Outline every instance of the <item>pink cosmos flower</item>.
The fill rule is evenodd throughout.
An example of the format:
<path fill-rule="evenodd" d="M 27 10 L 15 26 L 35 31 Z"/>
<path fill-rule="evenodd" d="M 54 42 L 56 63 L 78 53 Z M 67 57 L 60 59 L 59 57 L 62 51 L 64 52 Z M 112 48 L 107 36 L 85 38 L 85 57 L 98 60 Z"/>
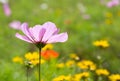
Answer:
<path fill-rule="evenodd" d="M 67 41 L 68 37 L 68 36 L 67 32 L 66 32 L 59 34 L 58 35 L 59 29 L 57 29 L 55 24 L 51 22 L 47 22 L 42 25 L 36 25 L 34 26 L 35 27 L 29 28 L 27 23 L 23 23 L 21 26 L 21 28 L 22 32 L 26 35 L 22 35 L 18 33 L 16 33 L 16 37 L 27 42 L 37 44 L 45 44 L 50 43 L 63 42 Z"/>
<path fill-rule="evenodd" d="M 20 25 L 21 27 L 21 22 L 19 21 L 13 20 L 15 21 L 12 21 L 9 25 L 11 28 L 19 30 L 21 29 Z"/>
<path fill-rule="evenodd" d="M 111 7 L 119 5 L 120 1 L 119 3 L 119 0 L 111 0 L 113 1 L 109 1 L 107 4 L 107 7 L 111 8 Z"/>
<path fill-rule="evenodd" d="M 6 16 L 10 16 L 11 15 L 11 11 L 9 7 L 8 3 L 3 3 L 3 6 L 4 12 Z"/>

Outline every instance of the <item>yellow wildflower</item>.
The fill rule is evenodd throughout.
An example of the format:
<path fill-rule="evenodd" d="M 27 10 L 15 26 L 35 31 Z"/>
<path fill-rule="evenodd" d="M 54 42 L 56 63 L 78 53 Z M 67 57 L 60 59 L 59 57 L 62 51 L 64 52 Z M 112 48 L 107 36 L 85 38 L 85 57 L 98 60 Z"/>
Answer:
<path fill-rule="evenodd" d="M 107 48 L 105 47 L 109 47 L 109 45 L 108 41 L 104 40 L 101 40 L 101 43 L 102 47 Z"/>
<path fill-rule="evenodd" d="M 70 58 L 77 60 L 79 60 L 79 56 L 78 58 L 77 54 L 73 53 L 71 55 L 70 53 Z"/>
<path fill-rule="evenodd" d="M 67 67 L 70 67 L 74 65 L 75 63 L 75 61 L 74 60 L 70 60 L 65 63 Z"/>
<path fill-rule="evenodd" d="M 62 68 L 66 65 L 63 63 L 59 63 L 58 65 L 57 63 L 57 68 Z"/>
<path fill-rule="evenodd" d="M 25 58 L 28 60 L 32 60 L 33 58 L 32 57 L 32 53 L 28 52 L 30 53 L 25 54 Z"/>
<path fill-rule="evenodd" d="M 53 45 L 52 44 L 48 44 L 46 45 L 41 49 L 44 51 L 49 49 L 53 49 Z"/>
<path fill-rule="evenodd" d="M 68 81 L 72 78 L 70 77 L 72 76 L 68 75 L 66 77 L 65 75 L 65 80 Z"/>
<path fill-rule="evenodd" d="M 97 41 L 93 42 L 93 45 L 96 46 L 100 46 L 100 41 Z"/>
<path fill-rule="evenodd" d="M 113 23 L 111 19 L 106 19 L 105 21 L 106 25 L 107 23 L 108 25 Z"/>
<path fill-rule="evenodd" d="M 71 79 L 74 81 L 79 81 L 83 78 L 88 78 L 90 76 L 89 72 L 85 72 L 81 73 L 75 74 L 73 78 Z"/>
<path fill-rule="evenodd" d="M 97 69 L 96 72 L 97 75 L 107 75 L 105 76 L 109 75 L 109 74 L 108 70 L 104 69 Z"/>
<path fill-rule="evenodd" d="M 95 70 L 96 69 L 96 65 L 91 61 L 89 60 L 84 60 L 79 62 L 78 61 L 77 66 L 80 67 L 82 69 L 86 69 Z"/>
<path fill-rule="evenodd" d="M 31 62 L 30 60 L 31 64 L 35 65 L 39 64 L 39 60 L 31 60 Z"/>
<path fill-rule="evenodd" d="M 103 47 L 104 48 L 109 47 L 109 44 L 107 40 L 101 40 L 93 42 L 93 45 L 99 47 Z"/>
<path fill-rule="evenodd" d="M 120 16 L 120 11 L 119 12 L 118 10 L 117 15 Z"/>
<path fill-rule="evenodd" d="M 109 76 L 110 81 L 120 81 L 120 74 L 113 74 Z"/>
<path fill-rule="evenodd" d="M 32 53 L 28 52 L 30 53 L 25 54 L 25 58 L 28 60 L 30 60 L 39 59 L 39 55 L 38 52 L 34 52 Z"/>
<path fill-rule="evenodd" d="M 37 52 L 30 53 L 30 52 L 26 54 L 25 55 L 26 60 L 30 62 L 31 64 L 35 65 L 39 64 L 39 53 Z M 46 60 L 41 59 L 41 63 L 42 65 L 45 61 Z"/>
<path fill-rule="evenodd" d="M 23 63 L 23 59 L 21 57 L 17 56 L 13 58 L 12 61 L 15 62 L 23 64 L 21 63 Z"/>
<path fill-rule="evenodd" d="M 44 64 L 45 62 L 45 60 L 43 59 L 41 59 L 41 64 Z"/>
<path fill-rule="evenodd" d="M 78 62 L 77 65 L 79 67 L 82 69 L 88 69 L 88 65 L 87 67 L 83 62 Z"/>
<path fill-rule="evenodd" d="M 110 18 L 114 17 L 113 16 L 113 14 L 109 12 L 105 14 L 105 17 Z"/>
<path fill-rule="evenodd" d="M 59 81 L 70 80 L 71 77 L 69 76 L 61 75 L 57 77 L 52 80 L 53 81 Z"/>
<path fill-rule="evenodd" d="M 82 77 L 89 77 L 89 72 L 83 72 L 82 75 Z"/>

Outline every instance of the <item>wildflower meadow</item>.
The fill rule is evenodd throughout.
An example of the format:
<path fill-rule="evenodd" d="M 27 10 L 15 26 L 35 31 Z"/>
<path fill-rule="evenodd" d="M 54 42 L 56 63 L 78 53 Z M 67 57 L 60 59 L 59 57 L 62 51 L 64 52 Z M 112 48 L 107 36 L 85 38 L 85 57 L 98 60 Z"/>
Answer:
<path fill-rule="evenodd" d="M 120 0 L 0 0 L 0 52 L 1 50 L 0 57 L 0 81 L 120 81 L 120 35 L 119 37 L 120 31 Z"/>

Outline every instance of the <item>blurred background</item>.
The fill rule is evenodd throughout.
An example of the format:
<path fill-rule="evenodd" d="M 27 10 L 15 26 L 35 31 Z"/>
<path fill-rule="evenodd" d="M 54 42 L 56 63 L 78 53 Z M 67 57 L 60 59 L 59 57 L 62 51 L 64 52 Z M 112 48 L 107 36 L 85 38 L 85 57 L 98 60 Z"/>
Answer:
<path fill-rule="evenodd" d="M 10 23 L 14 21 L 20 21 L 21 23 L 26 22 L 28 22 L 30 27 L 32 27 L 37 24 L 42 24 L 48 21 L 54 22 L 55 23 L 57 27 L 61 29 L 60 31 L 63 32 L 67 31 L 69 36 L 69 38 L 67 42 L 63 43 L 58 43 L 54 44 L 54 49 L 61 54 L 59 58 L 66 57 L 71 53 L 76 53 L 80 58 L 81 59 L 89 59 L 93 61 L 98 64 L 102 61 L 101 64 L 102 65 L 113 73 L 120 73 L 120 21 L 120 5 L 118 4 L 114 5 L 110 4 L 110 0 L 58 0 L 9 0 L 8 2 L 10 10 L 11 10 L 11 14 L 6 16 L 3 7 L 3 3 L 0 3 L 0 71 L 1 69 L 0 77 L 8 77 L 4 74 L 6 74 L 10 75 L 10 72 L 14 71 L 14 64 L 13 63 L 11 59 L 15 56 L 20 55 L 18 56 L 23 56 L 26 52 L 33 51 L 37 51 L 37 48 L 33 45 L 20 40 L 15 37 L 16 32 L 20 31 L 11 27 L 10 28 Z M 109 46 L 104 48 L 102 48 L 98 46 L 94 46 L 93 43 L 98 40 L 107 40 L 109 44 Z M 15 66 L 16 69 L 18 67 L 16 66 Z M 8 81 L 10 80 L 5 80 Z"/>

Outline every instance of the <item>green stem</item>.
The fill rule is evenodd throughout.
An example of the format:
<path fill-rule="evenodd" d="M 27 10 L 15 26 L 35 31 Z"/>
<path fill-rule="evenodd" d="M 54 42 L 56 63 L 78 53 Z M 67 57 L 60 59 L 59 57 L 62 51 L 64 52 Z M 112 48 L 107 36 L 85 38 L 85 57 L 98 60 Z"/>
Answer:
<path fill-rule="evenodd" d="M 26 71 L 27 71 L 26 75 L 27 77 L 27 81 L 29 81 L 28 78 L 28 73 L 29 75 L 28 71 L 29 69 L 30 68 L 26 67 Z"/>
<path fill-rule="evenodd" d="M 42 47 L 43 47 L 47 44 L 41 43 L 37 43 L 36 45 L 39 49 L 39 65 L 38 69 L 39 73 L 39 81 L 40 81 L 41 75 L 40 76 L 41 68 L 41 51 Z"/>
<path fill-rule="evenodd" d="M 40 81 L 41 77 L 40 73 L 41 71 L 41 51 L 42 47 L 40 47 L 39 50 L 39 69 L 38 67 L 39 73 L 39 81 Z"/>

